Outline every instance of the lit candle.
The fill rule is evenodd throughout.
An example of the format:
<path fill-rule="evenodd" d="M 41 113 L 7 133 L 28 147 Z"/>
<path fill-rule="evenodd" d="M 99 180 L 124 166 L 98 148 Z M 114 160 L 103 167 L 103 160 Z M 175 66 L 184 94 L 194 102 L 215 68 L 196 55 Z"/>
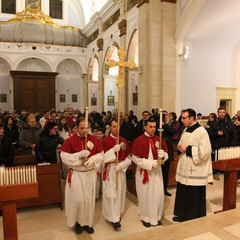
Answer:
<path fill-rule="evenodd" d="M 85 110 L 85 127 L 87 131 L 88 128 L 88 107 L 86 107 Z"/>
<path fill-rule="evenodd" d="M 159 109 L 160 114 L 159 119 L 159 128 L 162 129 L 162 109 Z"/>

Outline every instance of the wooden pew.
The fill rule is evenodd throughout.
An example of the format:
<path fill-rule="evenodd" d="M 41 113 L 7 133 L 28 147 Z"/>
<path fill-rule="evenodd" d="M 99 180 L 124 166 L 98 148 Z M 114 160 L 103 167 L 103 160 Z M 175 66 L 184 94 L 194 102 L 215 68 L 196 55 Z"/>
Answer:
<path fill-rule="evenodd" d="M 37 164 L 36 160 L 36 156 L 32 154 L 28 154 L 26 155 L 15 155 L 13 161 L 13 165 L 22 165 Z"/>

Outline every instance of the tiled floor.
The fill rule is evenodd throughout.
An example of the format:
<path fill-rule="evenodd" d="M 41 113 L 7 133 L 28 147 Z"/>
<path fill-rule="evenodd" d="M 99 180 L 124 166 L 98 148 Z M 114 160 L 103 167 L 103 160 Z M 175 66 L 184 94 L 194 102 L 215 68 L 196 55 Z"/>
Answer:
<path fill-rule="evenodd" d="M 237 209 L 222 213 L 214 214 L 214 211 L 221 210 L 222 206 L 223 175 L 220 175 L 221 181 L 214 181 L 214 185 L 207 185 L 207 217 L 182 223 L 176 223 L 172 222 L 174 201 L 175 197 L 175 187 L 169 189 L 173 196 L 171 197 L 165 197 L 165 208 L 164 213 L 163 226 L 153 227 L 148 229 L 143 226 L 139 220 L 136 202 L 136 198 L 130 194 L 127 194 L 126 205 L 126 210 L 121 220 L 122 229 L 116 232 L 112 228 L 103 218 L 101 214 L 101 199 L 96 201 L 96 211 L 94 223 L 95 234 L 89 235 L 85 232 L 80 235 L 76 235 L 73 231 L 66 226 L 66 219 L 64 213 L 59 207 L 54 205 L 48 206 L 24 209 L 19 209 L 17 213 L 19 240 L 74 240 L 78 239 L 87 240 L 118 240 L 147 239 L 156 240 L 154 239 L 175 240 L 220 240 L 233 240 L 240 239 L 240 195 L 237 199 Z M 2 226 L 0 231 L 0 239 L 3 239 Z M 0 227 L 2 224 L 2 216 L 0 219 Z M 237 189 L 240 194 L 240 188 Z"/>

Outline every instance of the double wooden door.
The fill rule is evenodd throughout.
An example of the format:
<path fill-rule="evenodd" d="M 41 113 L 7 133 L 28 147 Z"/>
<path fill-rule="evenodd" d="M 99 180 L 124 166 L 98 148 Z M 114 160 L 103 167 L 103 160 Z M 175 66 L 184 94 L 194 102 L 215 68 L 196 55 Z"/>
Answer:
<path fill-rule="evenodd" d="M 28 112 L 38 112 L 43 113 L 44 110 L 50 110 L 55 107 L 55 79 L 58 73 L 54 72 L 42 72 L 20 71 L 10 71 L 13 77 L 14 93 L 14 110 L 15 108 L 19 114 L 22 110 L 26 110 Z"/>

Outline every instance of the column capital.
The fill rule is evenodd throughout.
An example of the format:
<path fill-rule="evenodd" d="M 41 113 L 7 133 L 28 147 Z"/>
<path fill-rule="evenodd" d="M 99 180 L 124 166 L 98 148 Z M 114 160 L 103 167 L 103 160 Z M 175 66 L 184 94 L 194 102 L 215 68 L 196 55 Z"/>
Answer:
<path fill-rule="evenodd" d="M 122 35 L 126 35 L 127 31 L 127 23 L 126 19 L 123 19 L 122 21 L 118 23 L 118 27 L 120 31 L 120 33 L 119 37 L 124 36 Z"/>
<path fill-rule="evenodd" d="M 103 50 L 103 46 L 104 42 L 103 38 L 99 38 L 97 41 L 98 51 L 102 51 Z"/>
<path fill-rule="evenodd" d="M 161 0 L 161 2 L 163 2 L 174 3 L 175 5 L 176 1 L 177 0 Z"/>
<path fill-rule="evenodd" d="M 142 6 L 143 4 L 148 3 L 149 3 L 149 0 L 138 0 L 138 5 L 137 6 L 138 8 Z"/>

